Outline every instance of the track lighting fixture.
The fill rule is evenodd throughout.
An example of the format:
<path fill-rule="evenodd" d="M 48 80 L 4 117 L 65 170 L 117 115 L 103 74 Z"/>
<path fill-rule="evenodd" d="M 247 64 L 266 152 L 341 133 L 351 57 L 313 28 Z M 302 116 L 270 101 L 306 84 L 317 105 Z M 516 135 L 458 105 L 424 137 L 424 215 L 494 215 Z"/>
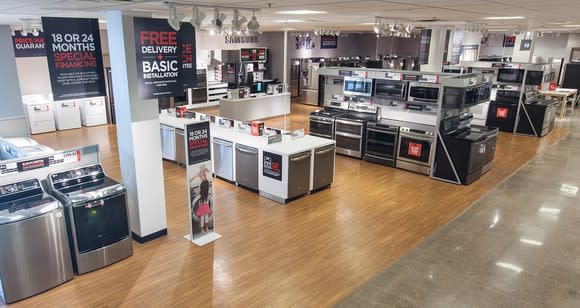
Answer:
<path fill-rule="evenodd" d="M 239 10 L 235 9 L 233 11 L 233 16 L 232 25 L 235 30 L 239 31 L 241 28 L 243 24 L 247 22 L 247 18 L 239 15 Z"/>
<path fill-rule="evenodd" d="M 38 28 L 37 30 L 36 28 L 32 30 L 32 35 L 36 37 L 40 35 L 39 34 Z"/>
<path fill-rule="evenodd" d="M 260 25 L 257 20 L 257 18 L 255 15 L 255 11 L 252 12 L 252 17 L 250 21 L 248 22 L 247 26 L 248 30 L 252 31 L 256 31 L 259 29 Z"/>
<path fill-rule="evenodd" d="M 223 27 L 223 23 L 227 17 L 225 14 L 221 13 L 220 12 L 218 8 L 215 8 L 214 11 L 214 18 L 211 23 L 215 28 L 216 30 L 221 31 L 222 27 Z"/>
<path fill-rule="evenodd" d="M 377 17 L 375 21 L 374 28 L 374 32 L 380 36 L 387 37 L 394 37 L 409 38 L 413 35 L 414 26 L 411 21 L 405 22 L 401 20 L 388 20 L 382 17 Z"/>
<path fill-rule="evenodd" d="M 169 12 L 167 20 L 169 25 L 177 32 L 180 28 L 181 21 L 185 16 L 182 12 L 178 12 L 176 7 L 170 4 L 169 8 Z"/>
<path fill-rule="evenodd" d="M 200 29 L 203 21 L 206 17 L 206 14 L 203 12 L 198 9 L 200 8 L 194 7 L 192 11 L 192 17 L 190 22 L 196 29 Z"/>
<path fill-rule="evenodd" d="M 325 28 L 321 27 L 321 28 L 318 27 L 314 29 L 313 34 L 317 36 L 317 35 L 330 36 L 339 36 L 341 35 L 341 31 L 338 29 L 333 29 Z"/>

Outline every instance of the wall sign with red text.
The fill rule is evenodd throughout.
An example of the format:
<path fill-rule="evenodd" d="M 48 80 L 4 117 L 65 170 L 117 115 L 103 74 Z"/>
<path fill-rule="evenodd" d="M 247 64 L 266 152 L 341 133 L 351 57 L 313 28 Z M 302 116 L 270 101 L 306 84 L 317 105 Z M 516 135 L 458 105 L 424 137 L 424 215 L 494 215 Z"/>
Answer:
<path fill-rule="evenodd" d="M 263 61 L 267 61 L 267 49 L 265 48 L 241 48 L 240 51 L 240 57 L 241 62 L 248 62 Z"/>
<path fill-rule="evenodd" d="M 422 144 L 420 143 L 409 142 L 408 149 L 408 156 L 416 157 L 420 158 L 421 156 L 422 148 Z"/>
<path fill-rule="evenodd" d="M 182 96 L 183 94 L 181 43 L 175 30 L 168 24 L 166 19 L 138 18 L 134 18 L 134 23 L 137 69 L 138 86 L 140 97 L 144 99 L 156 99 L 162 97 Z"/>
<path fill-rule="evenodd" d="M 38 36 L 36 36 L 29 34 L 26 36 L 22 36 L 20 31 L 14 31 L 14 36 L 12 36 L 15 57 L 46 57 L 45 42 L 44 33 L 40 30 Z"/>
<path fill-rule="evenodd" d="M 54 101 L 102 96 L 106 96 L 102 54 L 98 19 L 42 17 L 42 23 L 44 31 L 46 53 Z"/>

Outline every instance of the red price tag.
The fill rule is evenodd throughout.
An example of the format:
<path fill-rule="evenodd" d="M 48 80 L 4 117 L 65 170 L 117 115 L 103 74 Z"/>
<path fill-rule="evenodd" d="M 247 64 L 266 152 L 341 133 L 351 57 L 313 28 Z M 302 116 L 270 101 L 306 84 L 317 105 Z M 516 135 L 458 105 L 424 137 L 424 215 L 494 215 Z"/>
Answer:
<path fill-rule="evenodd" d="M 422 144 L 419 143 L 409 142 L 408 151 L 408 156 L 411 156 L 420 158 L 421 156 L 422 148 Z"/>
<path fill-rule="evenodd" d="M 508 108 L 497 108 L 496 117 L 499 118 L 503 119 L 507 119 L 508 112 Z"/>

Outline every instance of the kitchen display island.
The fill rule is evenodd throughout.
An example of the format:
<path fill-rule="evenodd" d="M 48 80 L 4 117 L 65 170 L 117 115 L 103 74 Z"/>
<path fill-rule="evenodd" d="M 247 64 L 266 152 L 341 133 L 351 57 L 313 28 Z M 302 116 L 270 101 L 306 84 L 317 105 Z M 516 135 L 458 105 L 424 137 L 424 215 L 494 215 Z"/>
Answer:
<path fill-rule="evenodd" d="M 249 121 L 284 115 L 290 113 L 290 93 L 284 93 L 269 95 L 256 95 L 255 97 L 251 97 L 239 99 L 220 99 L 220 114 L 222 117 L 244 121 Z"/>

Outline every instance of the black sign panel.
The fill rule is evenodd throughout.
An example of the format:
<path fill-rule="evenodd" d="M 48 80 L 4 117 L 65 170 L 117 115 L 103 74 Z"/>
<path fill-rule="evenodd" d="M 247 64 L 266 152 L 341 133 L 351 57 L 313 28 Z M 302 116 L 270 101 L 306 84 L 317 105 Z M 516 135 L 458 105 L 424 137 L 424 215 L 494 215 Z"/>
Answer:
<path fill-rule="evenodd" d="M 337 47 L 338 36 L 321 36 L 320 50 L 321 49 L 336 49 Z"/>
<path fill-rule="evenodd" d="M 32 170 L 47 167 L 51 164 L 48 157 L 43 157 L 45 158 L 41 158 L 27 161 L 18 162 L 17 165 L 18 172 L 20 172 Z"/>
<path fill-rule="evenodd" d="M 353 72 L 352 71 L 340 70 L 339 71 L 339 76 L 352 76 L 353 74 Z"/>
<path fill-rule="evenodd" d="M 428 64 L 428 60 L 430 48 L 430 42 L 432 34 L 432 30 L 430 29 L 425 29 L 421 30 L 421 37 L 419 55 L 419 64 Z"/>
<path fill-rule="evenodd" d="M 21 31 L 14 31 L 15 34 L 12 38 L 13 42 L 13 46 L 15 57 L 42 57 L 46 56 L 45 42 L 44 33 L 41 31 L 39 31 L 37 37 L 30 33 L 26 36 L 22 36 Z"/>
<path fill-rule="evenodd" d="M 46 43 L 46 52 L 54 101 L 101 96 L 106 96 L 103 63 L 98 19 L 42 17 L 42 21 Z"/>
<path fill-rule="evenodd" d="M 270 178 L 280 181 L 282 181 L 282 156 L 280 155 L 264 151 L 263 154 L 263 175 Z"/>
<path fill-rule="evenodd" d="M 137 75 L 139 86 L 139 93 L 141 98 L 146 99 L 155 99 L 163 97 L 183 96 L 182 65 L 181 43 L 177 33 L 168 23 L 166 19 L 134 18 L 134 23 L 137 69 Z"/>
<path fill-rule="evenodd" d="M 403 74 L 403 80 L 408 81 L 419 81 L 421 76 L 422 75 L 408 74 Z"/>
<path fill-rule="evenodd" d="M 182 79 L 184 88 L 188 88 L 195 87 L 197 83 L 196 64 L 196 45 L 195 28 L 189 23 L 182 23 L 179 31 L 178 32 L 179 39 L 181 43 L 182 75 Z"/>
<path fill-rule="evenodd" d="M 209 122 L 205 122 L 197 123 L 190 124 L 186 126 L 187 150 L 188 150 L 187 161 L 188 165 L 192 165 L 203 162 L 211 160 L 210 151 L 210 131 Z"/>

